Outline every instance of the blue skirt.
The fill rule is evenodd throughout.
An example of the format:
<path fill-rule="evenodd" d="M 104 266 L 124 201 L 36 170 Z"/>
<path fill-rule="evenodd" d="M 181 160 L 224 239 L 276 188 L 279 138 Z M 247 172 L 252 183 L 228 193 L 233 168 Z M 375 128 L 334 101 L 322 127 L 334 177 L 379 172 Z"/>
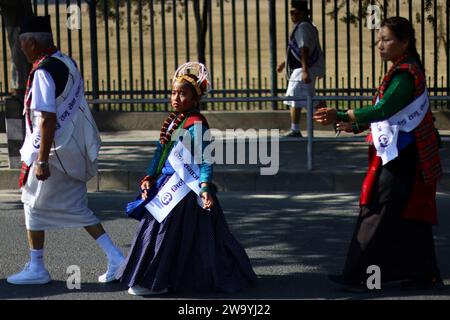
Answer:
<path fill-rule="evenodd" d="M 174 293 L 184 289 L 206 292 L 236 292 L 243 288 L 256 283 L 257 279 L 245 250 L 233 236 L 230 231 L 219 203 L 215 196 L 212 211 L 207 211 L 198 206 L 196 194 L 191 191 L 172 211 L 163 222 L 159 224 L 149 212 L 142 218 L 127 258 L 115 276 L 123 283 L 130 287 L 137 285 L 156 291 L 167 288 Z"/>

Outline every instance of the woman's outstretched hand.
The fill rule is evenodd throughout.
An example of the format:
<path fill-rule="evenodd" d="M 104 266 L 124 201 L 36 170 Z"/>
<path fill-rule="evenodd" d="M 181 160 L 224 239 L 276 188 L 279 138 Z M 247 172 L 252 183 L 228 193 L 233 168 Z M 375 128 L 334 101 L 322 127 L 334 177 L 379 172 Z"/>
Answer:
<path fill-rule="evenodd" d="M 339 122 L 337 123 L 336 124 L 336 130 L 345 132 L 349 133 L 353 133 L 353 128 L 351 123 L 349 122 Z"/>
<path fill-rule="evenodd" d="M 314 121 L 315 121 L 322 124 L 323 125 L 329 125 L 335 123 L 337 120 L 337 110 L 334 108 L 320 108 L 314 113 L 313 117 Z"/>

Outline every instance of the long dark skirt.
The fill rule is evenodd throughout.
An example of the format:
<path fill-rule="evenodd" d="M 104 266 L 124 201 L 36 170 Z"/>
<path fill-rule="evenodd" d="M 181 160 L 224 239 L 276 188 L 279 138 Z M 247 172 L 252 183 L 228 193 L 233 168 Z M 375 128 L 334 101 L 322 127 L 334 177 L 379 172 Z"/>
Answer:
<path fill-rule="evenodd" d="M 358 283 L 367 279 L 367 266 L 376 265 L 380 267 L 382 281 L 434 278 L 440 279 L 440 275 L 436 260 L 434 242 L 431 224 L 423 220 L 405 219 L 402 216 L 410 196 L 418 163 L 417 148 L 412 144 L 399 152 L 399 156 L 382 167 L 376 182 L 373 195 L 369 205 L 362 207 L 357 222 L 356 228 L 352 238 L 343 272 L 344 277 L 351 282 Z"/>
<path fill-rule="evenodd" d="M 131 249 L 124 263 L 116 275 L 121 281 L 129 286 L 139 285 L 146 288 L 157 291 L 167 288 L 172 291 L 177 291 L 184 289 L 204 291 L 235 292 L 256 282 L 256 276 L 251 266 L 250 261 L 245 251 L 231 233 L 227 224 L 222 210 L 216 196 L 214 205 L 210 212 L 205 210 L 198 206 L 195 193 L 190 192 L 172 211 L 160 225 L 148 212 L 141 221 L 133 242 Z"/>

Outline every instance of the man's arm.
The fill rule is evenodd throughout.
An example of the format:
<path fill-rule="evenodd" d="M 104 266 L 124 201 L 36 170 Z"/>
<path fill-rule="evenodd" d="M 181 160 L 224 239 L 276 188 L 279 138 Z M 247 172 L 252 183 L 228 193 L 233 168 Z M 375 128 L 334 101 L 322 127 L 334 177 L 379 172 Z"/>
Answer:
<path fill-rule="evenodd" d="M 38 180 L 46 180 L 50 176 L 50 172 L 48 164 L 50 150 L 53 143 L 56 127 L 56 114 L 54 113 L 41 111 L 41 117 L 40 130 L 41 138 L 39 152 L 37 162 L 36 171 L 36 176 Z"/>
<path fill-rule="evenodd" d="M 309 57 L 309 48 L 307 47 L 304 47 L 300 48 L 300 58 L 302 66 L 302 71 L 303 73 L 302 78 L 303 82 L 308 83 L 312 82 L 311 81 L 311 79 L 309 75 L 308 65 L 307 64 Z"/>

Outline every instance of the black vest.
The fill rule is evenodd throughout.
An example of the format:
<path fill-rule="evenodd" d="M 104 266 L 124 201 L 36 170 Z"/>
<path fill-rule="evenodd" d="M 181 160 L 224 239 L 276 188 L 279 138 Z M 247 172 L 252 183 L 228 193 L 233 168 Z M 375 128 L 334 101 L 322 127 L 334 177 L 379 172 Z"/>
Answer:
<path fill-rule="evenodd" d="M 53 80 L 55 84 L 55 99 L 62 94 L 66 86 L 68 79 L 69 74 L 69 70 L 67 66 L 63 62 L 58 59 L 53 57 L 49 57 L 43 61 L 41 65 L 38 69 L 42 69 L 49 73 Z"/>

